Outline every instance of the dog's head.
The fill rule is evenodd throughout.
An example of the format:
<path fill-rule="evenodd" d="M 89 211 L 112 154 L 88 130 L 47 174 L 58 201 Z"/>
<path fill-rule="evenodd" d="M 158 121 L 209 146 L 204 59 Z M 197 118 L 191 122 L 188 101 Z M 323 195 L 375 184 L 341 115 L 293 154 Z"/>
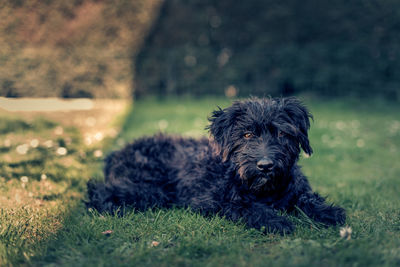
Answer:
<path fill-rule="evenodd" d="M 215 146 L 216 153 L 220 154 L 224 161 L 230 161 L 234 163 L 242 180 L 248 183 L 249 187 L 256 192 L 268 191 L 285 181 L 279 180 L 288 177 L 288 173 L 299 157 L 300 147 L 309 155 L 313 152 L 308 139 L 309 120 L 312 116 L 301 102 L 295 98 L 252 98 L 248 100 L 234 102 L 230 107 L 214 111 L 209 119 L 211 123 L 208 128 L 210 132 L 212 141 Z"/>

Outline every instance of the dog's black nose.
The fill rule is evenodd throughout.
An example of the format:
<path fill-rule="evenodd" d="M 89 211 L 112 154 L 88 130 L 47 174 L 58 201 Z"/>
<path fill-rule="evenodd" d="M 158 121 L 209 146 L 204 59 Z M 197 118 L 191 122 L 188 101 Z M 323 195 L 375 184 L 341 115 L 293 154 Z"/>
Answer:
<path fill-rule="evenodd" d="M 261 171 L 270 171 L 272 169 L 273 165 L 273 164 L 272 160 L 271 160 L 267 158 L 264 158 L 260 160 L 257 163 L 257 168 Z"/>

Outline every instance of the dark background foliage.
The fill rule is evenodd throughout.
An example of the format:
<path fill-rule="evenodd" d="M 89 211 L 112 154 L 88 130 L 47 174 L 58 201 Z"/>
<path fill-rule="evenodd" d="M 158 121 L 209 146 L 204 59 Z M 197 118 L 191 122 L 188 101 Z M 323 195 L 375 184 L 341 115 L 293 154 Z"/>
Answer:
<path fill-rule="evenodd" d="M 137 97 L 148 94 L 175 95 L 189 94 L 200 95 L 205 94 L 250 95 L 285 95 L 302 92 L 308 92 L 330 96 L 346 96 L 351 95 L 368 97 L 378 95 L 393 99 L 400 99 L 400 2 L 392 0 L 350 1 L 340 0 L 322 1 L 310 0 L 298 1 L 254 0 L 244 1 L 222 0 L 166 0 L 163 5 L 160 14 L 135 62 L 136 91 Z"/>
<path fill-rule="evenodd" d="M 400 101 L 400 2 L 393 0 L 320 0 L 287 1 L 267 0 L 249 0 L 245 1 L 223 0 L 76 0 L 72 1 L 4 0 L 0 6 L 0 96 L 17 97 L 25 96 L 93 97 L 125 97 L 151 95 L 225 95 L 229 96 L 268 95 L 274 96 L 307 93 L 328 96 L 354 96 L 373 97 L 377 96 Z"/>

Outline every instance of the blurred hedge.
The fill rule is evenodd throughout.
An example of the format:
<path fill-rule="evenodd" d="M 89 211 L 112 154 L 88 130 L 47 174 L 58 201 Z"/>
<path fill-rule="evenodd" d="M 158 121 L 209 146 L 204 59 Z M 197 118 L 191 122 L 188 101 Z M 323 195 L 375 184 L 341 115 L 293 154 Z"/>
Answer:
<path fill-rule="evenodd" d="M 241 1 L 227 0 L 166 0 L 161 10 L 160 15 L 134 64 L 135 68 L 136 94 L 140 96 L 148 94 L 223 94 L 234 95 L 238 91 L 240 95 L 283 95 L 306 91 L 331 96 L 355 95 L 360 96 L 381 95 L 388 98 L 400 100 L 400 2 L 393 0 L 356 0 L 352 1 L 338 0 L 323 1 L 309 0 L 298 1 L 256 0 Z"/>
<path fill-rule="evenodd" d="M 136 53 L 142 42 L 154 17 L 157 13 L 162 0 L 145 0 L 141 1 L 119 0 L 73 0 L 69 1 L 57 0 L 1 0 L 0 8 L 0 96 L 16 97 L 20 96 L 31 97 L 131 97 L 133 73 L 131 67 L 132 55 Z"/>

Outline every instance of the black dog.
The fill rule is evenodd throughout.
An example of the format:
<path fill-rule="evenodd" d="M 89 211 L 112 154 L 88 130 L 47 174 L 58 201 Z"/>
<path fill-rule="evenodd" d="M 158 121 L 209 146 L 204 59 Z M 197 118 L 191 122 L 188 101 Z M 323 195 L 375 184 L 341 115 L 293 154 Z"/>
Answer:
<path fill-rule="evenodd" d="M 277 214 L 277 210 L 294 211 L 296 206 L 308 216 L 319 222 L 329 225 L 343 224 L 345 220 L 344 209 L 326 203 L 323 197 L 313 192 L 306 178 L 301 172 L 297 163 L 301 147 L 307 155 L 312 153 L 308 138 L 309 120 L 312 116 L 296 98 L 264 99 L 253 98 L 248 100 L 234 102 L 232 106 L 214 111 L 211 117 L 209 129 L 211 136 L 210 140 L 175 137 L 160 135 L 140 139 L 121 150 L 113 153 L 106 158 L 105 167 L 105 183 L 88 182 L 89 206 L 101 211 L 112 212 L 122 206 L 131 206 L 139 210 L 144 210 L 154 207 L 189 207 L 204 214 L 218 214 L 234 221 L 243 220 L 248 226 L 267 231 L 292 232 L 294 227 L 288 219 Z"/>

